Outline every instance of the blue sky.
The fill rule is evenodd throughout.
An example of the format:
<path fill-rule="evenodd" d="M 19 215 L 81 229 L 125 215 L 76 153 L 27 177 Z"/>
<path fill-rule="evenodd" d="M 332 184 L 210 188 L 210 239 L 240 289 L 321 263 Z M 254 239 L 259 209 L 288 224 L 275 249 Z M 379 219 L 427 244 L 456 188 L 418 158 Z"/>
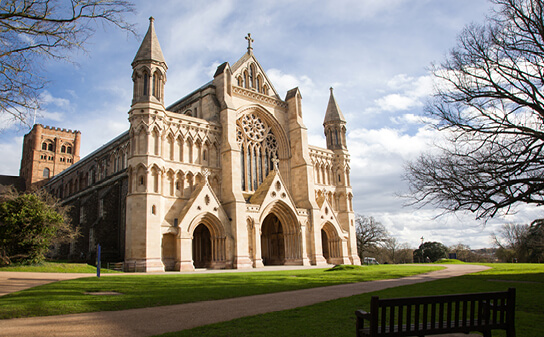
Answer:
<path fill-rule="evenodd" d="M 140 36 L 134 37 L 108 26 L 99 26 L 87 45 L 87 53 L 77 52 L 72 57 L 74 63 L 47 62 L 43 66 L 50 83 L 42 95 L 45 103 L 37 118 L 37 123 L 82 131 L 82 156 L 87 154 L 128 129 L 127 114 L 132 98 L 131 63 L 148 26 L 150 16 L 155 17 L 155 27 L 168 67 L 165 102 L 169 105 L 210 80 L 217 66 L 226 61 L 233 65 L 246 51 L 247 43 L 244 37 L 250 32 L 254 40 L 254 53 L 282 98 L 289 89 L 299 86 L 303 99 L 303 114 L 311 145 L 325 146 L 322 124 L 329 96 L 329 87 L 333 86 L 336 99 L 348 122 L 348 146 L 350 150 L 355 211 L 380 220 L 397 240 L 417 247 L 422 236 L 428 241 L 440 241 L 447 245 L 462 243 L 478 248 L 491 246 L 489 235 L 503 223 L 527 223 L 541 216 L 534 207 L 519 206 L 516 214 L 490 220 L 485 226 L 468 214 L 461 214 L 437 217 L 441 210 L 402 207 L 406 201 L 396 197 L 407 188 L 401 178 L 404 162 L 429 149 L 429 144 L 441 136 L 421 124 L 419 116 L 425 101 L 432 91 L 432 79 L 428 71 L 431 62 L 440 63 L 455 44 L 457 36 L 464 26 L 472 22 L 483 22 L 491 7 L 487 0 L 301 0 L 257 1 L 213 0 L 206 1 L 164 0 L 159 2 L 135 1 L 137 13 L 127 18 L 136 25 Z M 29 129 L 3 122 L 3 129 L 0 133 L 0 174 L 17 175 L 20 163 L 22 137 Z"/>

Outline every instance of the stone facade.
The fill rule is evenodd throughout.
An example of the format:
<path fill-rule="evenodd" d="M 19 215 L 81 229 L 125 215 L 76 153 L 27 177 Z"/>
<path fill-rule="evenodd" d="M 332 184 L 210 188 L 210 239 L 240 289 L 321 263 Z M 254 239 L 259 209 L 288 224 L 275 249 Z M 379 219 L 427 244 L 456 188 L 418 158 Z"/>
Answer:
<path fill-rule="evenodd" d="M 193 270 L 197 268 L 257 268 L 266 265 L 288 265 L 361 264 L 357 254 L 351 189 L 349 178 L 349 155 L 346 145 L 346 122 L 331 91 L 324 123 L 328 149 L 309 146 L 302 113 L 301 94 L 298 88 L 290 90 L 282 100 L 254 55 L 249 35 L 247 52 L 235 64 L 222 63 L 211 81 L 168 107 L 164 106 L 164 87 L 166 82 L 167 66 L 154 30 L 154 22 L 151 18 L 149 29 L 133 61 L 133 99 L 128 115 L 130 126 L 128 131 L 52 179 L 45 187 L 72 206 L 74 222 L 82 227 L 83 238 L 69 247 L 71 256 L 92 256 L 95 243 L 108 242 L 106 250 L 110 261 L 124 261 L 126 271 Z"/>
<path fill-rule="evenodd" d="M 70 206 L 70 217 L 73 225 L 79 227 L 82 236 L 68 246 L 57 247 L 54 252 L 55 257 L 75 260 L 92 262 L 96 261 L 97 244 L 101 244 L 103 261 L 115 262 L 124 261 L 126 212 L 126 201 L 128 190 L 127 167 L 127 160 L 129 143 L 128 132 L 125 132 L 67 169 L 54 177 L 45 186 L 50 193 L 62 199 L 63 203 Z"/>

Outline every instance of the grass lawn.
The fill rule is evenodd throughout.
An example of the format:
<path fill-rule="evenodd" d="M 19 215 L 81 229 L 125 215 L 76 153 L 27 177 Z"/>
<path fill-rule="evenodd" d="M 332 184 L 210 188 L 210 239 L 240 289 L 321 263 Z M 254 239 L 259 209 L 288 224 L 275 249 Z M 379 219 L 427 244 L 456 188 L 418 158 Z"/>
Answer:
<path fill-rule="evenodd" d="M 55 315 L 72 313 L 119 310 L 177 304 L 236 297 L 331 285 L 402 277 L 444 268 L 430 265 L 410 266 L 380 265 L 336 270 L 314 269 L 267 272 L 200 274 L 134 275 L 111 275 L 99 278 L 92 277 L 52 283 L 0 297 L 0 319 L 20 317 Z M 87 292 L 104 292 L 119 292 L 123 295 L 97 296 L 85 294 Z"/>
<path fill-rule="evenodd" d="M 442 294 L 497 291 L 503 291 L 510 287 L 516 287 L 516 328 L 517 336 L 530 337 L 542 337 L 542 322 L 544 322 L 544 264 L 488 264 L 494 269 L 459 277 L 388 289 L 377 292 L 354 296 L 290 310 L 248 317 L 179 332 L 160 335 L 169 337 L 178 336 L 211 336 L 209 337 L 232 336 L 240 337 L 247 336 L 295 336 L 299 337 L 308 336 L 355 336 L 355 318 L 354 311 L 358 309 L 369 310 L 370 296 L 377 295 L 384 298 L 397 297 L 434 295 Z M 506 335 L 501 331 L 495 331 L 492 336 L 499 337 Z"/>
<path fill-rule="evenodd" d="M 81 263 L 73 263 L 51 262 L 44 262 L 39 264 L 33 265 L 16 265 L 10 266 L 0 267 L 0 272 L 39 272 L 62 273 L 92 273 L 96 274 L 96 267 L 87 264 Z M 118 273 L 118 272 L 111 270 L 101 268 L 101 273 Z"/>

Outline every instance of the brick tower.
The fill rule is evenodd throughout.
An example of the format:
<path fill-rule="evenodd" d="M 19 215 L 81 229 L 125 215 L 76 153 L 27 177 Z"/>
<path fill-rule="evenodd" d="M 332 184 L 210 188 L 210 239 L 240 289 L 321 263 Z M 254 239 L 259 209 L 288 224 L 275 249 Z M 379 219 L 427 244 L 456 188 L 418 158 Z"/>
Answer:
<path fill-rule="evenodd" d="M 40 124 L 35 124 L 30 132 L 24 136 L 23 148 L 23 152 L 20 169 L 20 176 L 25 179 L 27 189 L 40 187 L 46 183 L 49 179 L 58 174 L 79 160 L 80 140 L 81 135 L 80 131 L 75 131 L 46 126 L 45 127 Z"/>

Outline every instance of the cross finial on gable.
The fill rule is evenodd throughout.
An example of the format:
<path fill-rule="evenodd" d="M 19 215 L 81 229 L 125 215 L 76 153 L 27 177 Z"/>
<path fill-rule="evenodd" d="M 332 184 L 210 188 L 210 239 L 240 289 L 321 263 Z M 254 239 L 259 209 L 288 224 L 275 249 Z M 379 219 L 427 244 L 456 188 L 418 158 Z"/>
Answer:
<path fill-rule="evenodd" d="M 279 171 L 279 159 L 275 158 L 273 158 L 272 161 L 274 168 L 275 171 Z"/>
<path fill-rule="evenodd" d="M 204 182 L 209 182 L 209 177 L 211 173 L 210 172 L 207 168 L 203 168 L 202 170 L 202 174 L 204 178 Z"/>
<path fill-rule="evenodd" d="M 248 42 L 248 53 L 251 53 L 252 49 L 253 49 L 251 44 L 253 44 L 251 43 L 255 41 L 251 38 L 251 34 L 249 32 L 248 34 L 245 38 Z"/>

